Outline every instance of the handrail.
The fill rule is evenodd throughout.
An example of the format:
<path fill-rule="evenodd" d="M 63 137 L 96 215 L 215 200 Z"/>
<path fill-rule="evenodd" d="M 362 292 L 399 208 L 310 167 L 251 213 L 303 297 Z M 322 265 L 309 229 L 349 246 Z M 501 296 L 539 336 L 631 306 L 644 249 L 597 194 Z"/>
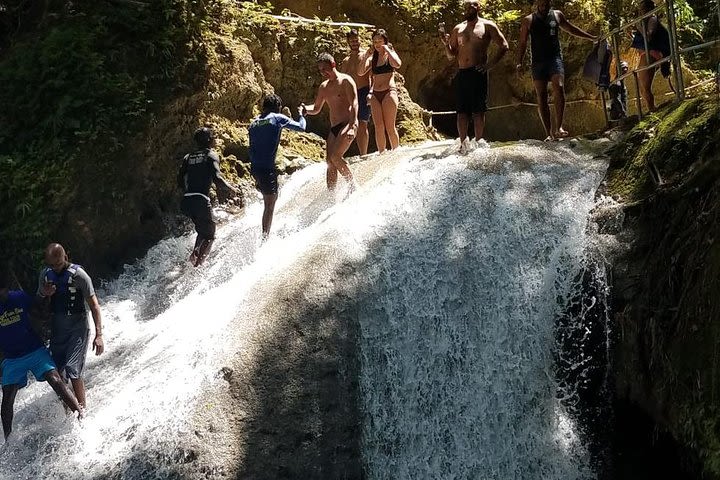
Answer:
<path fill-rule="evenodd" d="M 683 48 L 679 50 L 679 53 L 685 53 L 704 48 L 720 43 L 720 38 L 718 39 L 712 40 L 704 43 L 689 47 Z"/>
<path fill-rule="evenodd" d="M 648 18 L 665 9 L 665 1 L 664 3 L 658 6 L 647 13 L 639 17 L 637 17 L 625 24 L 620 26 L 615 29 L 610 31 L 606 34 L 600 36 L 599 39 L 607 39 L 611 36 L 616 34 L 621 33 L 629 28 L 633 27 L 640 21 L 646 18 Z"/>
<path fill-rule="evenodd" d="M 633 70 L 625 74 L 615 78 L 613 81 L 621 81 L 637 72 L 648 70 L 656 67 L 660 65 L 671 61 L 671 57 L 667 56 L 650 64 L 638 67 Z"/>

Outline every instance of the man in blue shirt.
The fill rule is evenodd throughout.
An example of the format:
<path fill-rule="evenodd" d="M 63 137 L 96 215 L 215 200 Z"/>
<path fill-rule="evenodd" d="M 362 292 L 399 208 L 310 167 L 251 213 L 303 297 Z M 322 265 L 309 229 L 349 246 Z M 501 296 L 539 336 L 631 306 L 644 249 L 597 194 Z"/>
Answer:
<path fill-rule="evenodd" d="M 78 413 L 78 418 L 82 418 L 83 412 L 77 401 L 60 377 L 48 350 L 32 328 L 28 315 L 33 303 L 33 298 L 21 290 L 9 290 L 10 281 L 8 273 L 0 271 L 0 351 L 3 355 L 2 366 L 2 404 L 0 408 L 4 435 L 6 441 L 12 431 L 15 398 L 19 389 L 27 386 L 27 374 L 30 370 L 38 381 L 46 381 L 61 398 L 70 410 Z"/>
<path fill-rule="evenodd" d="M 264 204 L 264 210 L 262 220 L 262 229 L 263 239 L 267 238 L 269 234 L 273 217 L 275 204 L 278 194 L 277 171 L 275 165 L 275 161 L 282 129 L 286 128 L 297 131 L 305 131 L 306 126 L 305 111 L 300 107 L 300 117 L 298 122 L 280 113 L 282 106 L 282 100 L 278 95 L 270 94 L 263 99 L 263 113 L 252 121 L 249 127 L 249 138 L 250 142 L 249 153 L 251 165 L 251 172 L 256 182 L 256 186 L 263 196 Z"/>

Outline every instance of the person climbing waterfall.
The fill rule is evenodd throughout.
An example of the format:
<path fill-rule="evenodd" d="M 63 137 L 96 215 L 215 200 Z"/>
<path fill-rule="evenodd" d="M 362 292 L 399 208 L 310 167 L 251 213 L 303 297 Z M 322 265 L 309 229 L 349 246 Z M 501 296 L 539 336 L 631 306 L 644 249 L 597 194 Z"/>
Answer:
<path fill-rule="evenodd" d="M 354 81 L 351 76 L 337 71 L 335 59 L 328 53 L 321 53 L 317 59 L 317 65 L 321 76 L 326 79 L 321 84 L 312 105 L 300 104 L 308 116 L 320 114 L 325 103 L 329 105 L 330 129 L 326 143 L 326 161 L 327 165 L 326 180 L 328 190 L 334 191 L 337 183 L 338 171 L 342 174 L 349 186 L 349 193 L 355 190 L 356 185 L 348 163 L 343 156 L 353 141 L 358 127 L 358 106 L 357 89 Z"/>
<path fill-rule="evenodd" d="M 45 262 L 47 266 L 40 275 L 37 295 L 49 302 L 51 317 L 50 351 L 60 374 L 69 379 L 78 402 L 82 408 L 86 408 L 86 395 L 84 381 L 82 377 L 88 348 L 89 333 L 86 304 L 88 305 L 92 315 L 95 331 L 92 348 L 96 355 L 101 355 L 104 351 L 101 311 L 94 289 L 91 278 L 81 266 L 69 262 L 65 249 L 59 243 L 50 243 L 45 250 Z"/>
<path fill-rule="evenodd" d="M 2 401 L 0 412 L 5 440 L 8 441 L 12 431 L 15 398 L 19 390 L 27 385 L 27 374 L 31 371 L 38 382 L 46 381 L 70 410 L 77 413 L 79 420 L 83 415 L 83 409 L 61 378 L 48 350 L 39 335 L 33 330 L 29 316 L 36 300 L 22 290 L 10 290 L 11 280 L 9 271 L 4 270 L 0 272 L 0 353 L 2 353 Z"/>
<path fill-rule="evenodd" d="M 459 69 L 453 81 L 456 93 L 457 125 L 462 149 L 468 132 L 470 117 L 473 119 L 475 140 L 478 141 L 483 138 L 488 95 L 488 72 L 497 65 L 509 49 L 507 40 L 494 22 L 479 17 L 479 1 L 465 1 L 465 21 L 455 26 L 451 34 L 444 33 L 444 23 L 440 28 L 440 38 L 444 45 L 447 58 L 457 60 Z M 495 43 L 497 47 L 494 56 L 488 61 L 488 50 L 491 43 Z"/>
<path fill-rule="evenodd" d="M 597 37 L 578 28 L 569 21 L 560 10 L 551 9 L 551 0 L 536 0 L 536 11 L 522 19 L 516 69 L 521 74 L 523 70 L 523 61 L 526 51 L 528 35 L 531 41 L 531 66 L 533 83 L 535 88 L 538 105 L 538 112 L 546 133 L 546 141 L 569 136 L 563 127 L 565 104 L 564 79 L 564 66 L 562 53 L 559 37 L 559 28 L 575 36 L 595 42 Z M 556 130 L 552 129 L 551 115 L 548 100 L 548 92 L 547 85 L 550 81 L 552 86 L 556 117 Z"/>
<path fill-rule="evenodd" d="M 180 187 L 184 193 L 181 203 L 181 211 L 193 221 L 197 234 L 196 240 L 189 261 L 193 266 L 198 267 L 206 258 L 214 241 L 216 228 L 213 218 L 209 193 L 211 184 L 215 183 L 216 187 L 239 194 L 238 190 L 227 182 L 220 172 L 218 154 L 214 151 L 215 141 L 214 131 L 208 127 L 201 127 L 195 131 L 193 137 L 197 147 L 195 151 L 185 155 L 177 178 Z"/>
<path fill-rule="evenodd" d="M 262 114 L 253 120 L 249 127 L 249 154 L 251 165 L 251 173 L 255 180 L 257 189 L 263 194 L 264 208 L 262 219 L 262 232 L 264 241 L 269 235 L 273 218 L 275 203 L 278 197 L 278 182 L 275 162 L 282 129 L 286 128 L 297 131 L 305 131 L 306 125 L 305 112 L 303 108 L 299 108 L 300 117 L 298 122 L 280 113 L 282 108 L 282 99 L 277 95 L 271 94 L 264 97 L 262 108 Z"/>

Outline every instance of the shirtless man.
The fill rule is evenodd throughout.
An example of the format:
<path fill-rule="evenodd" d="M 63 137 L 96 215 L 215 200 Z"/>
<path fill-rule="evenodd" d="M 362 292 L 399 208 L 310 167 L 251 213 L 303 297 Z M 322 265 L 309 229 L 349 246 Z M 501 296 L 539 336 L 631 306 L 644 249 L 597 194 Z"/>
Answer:
<path fill-rule="evenodd" d="M 356 134 L 356 140 L 360 154 L 367 155 L 369 141 L 368 124 L 370 117 L 370 109 L 367 98 L 370 91 L 369 80 L 369 72 L 360 75 L 360 71 L 364 65 L 363 57 L 360 52 L 360 44 L 358 30 L 352 29 L 346 35 L 347 41 L 350 51 L 348 55 L 343 60 L 338 70 L 343 73 L 349 74 L 355 82 L 357 88 L 358 102 L 358 118 L 359 122 Z"/>
<path fill-rule="evenodd" d="M 536 12 L 523 18 L 521 25 L 520 40 L 518 50 L 517 67 L 518 73 L 523 71 L 523 61 L 529 35 L 531 42 L 532 62 L 531 66 L 532 76 L 537 98 L 539 115 L 547 135 L 546 141 L 568 136 L 568 132 L 564 130 L 563 124 L 565 105 L 564 80 L 564 67 L 559 37 L 559 28 L 575 36 L 596 42 L 597 37 L 585 32 L 569 22 L 561 11 L 551 9 L 551 0 L 536 0 Z M 552 83 L 557 125 L 556 130 L 552 129 L 547 87 L 548 81 Z"/>
<path fill-rule="evenodd" d="M 356 188 L 352 173 L 347 162 L 343 157 L 354 139 L 358 125 L 358 102 L 356 85 L 351 76 L 337 71 L 334 59 L 329 53 L 323 53 L 317 58 L 317 63 L 320 74 L 326 79 L 320 86 L 315 99 L 312 105 L 301 104 L 303 115 L 316 115 L 321 112 L 324 104 L 328 103 L 331 128 L 326 143 L 326 152 L 327 172 L 326 176 L 327 186 L 330 191 L 334 191 L 337 181 L 337 173 L 340 172 L 349 184 L 350 192 Z"/>
<path fill-rule="evenodd" d="M 483 135 L 488 93 L 488 71 L 496 66 L 509 49 L 507 41 L 495 23 L 479 17 L 479 6 L 477 0 L 465 1 L 465 21 L 455 26 L 451 34 L 446 34 L 441 28 L 441 37 L 448 60 L 457 59 L 459 70 L 454 79 L 457 105 L 457 126 L 461 142 L 467 137 L 470 115 L 472 115 L 476 140 L 480 140 Z M 492 41 L 498 48 L 490 61 L 488 61 L 488 49 Z"/>

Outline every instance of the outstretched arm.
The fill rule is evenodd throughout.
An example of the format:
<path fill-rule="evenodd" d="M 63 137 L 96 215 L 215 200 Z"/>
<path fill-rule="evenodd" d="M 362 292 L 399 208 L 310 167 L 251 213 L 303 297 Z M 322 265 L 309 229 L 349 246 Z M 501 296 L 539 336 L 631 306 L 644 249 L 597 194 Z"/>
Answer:
<path fill-rule="evenodd" d="M 316 97 L 312 105 L 306 105 L 302 104 L 305 110 L 307 115 L 316 115 L 320 113 L 325 103 L 324 93 L 324 89 L 322 84 L 319 89 Z"/>
<path fill-rule="evenodd" d="M 280 118 L 281 124 L 280 122 L 281 127 L 296 131 L 306 131 L 306 120 L 302 112 L 298 122 L 294 121 L 292 118 L 282 115 Z"/>
<path fill-rule="evenodd" d="M 216 154 L 213 153 L 210 157 L 212 160 L 213 177 L 213 181 L 218 188 L 222 187 L 229 191 L 236 193 L 240 193 L 236 188 L 231 185 L 227 181 L 223 176 L 220 170 L 219 163 L 219 159 Z"/>
<path fill-rule="evenodd" d="M 573 35 L 582 38 L 593 41 L 597 41 L 597 37 L 591 34 L 586 32 L 569 22 L 561 11 L 555 10 L 559 26 L 564 30 Z"/>

